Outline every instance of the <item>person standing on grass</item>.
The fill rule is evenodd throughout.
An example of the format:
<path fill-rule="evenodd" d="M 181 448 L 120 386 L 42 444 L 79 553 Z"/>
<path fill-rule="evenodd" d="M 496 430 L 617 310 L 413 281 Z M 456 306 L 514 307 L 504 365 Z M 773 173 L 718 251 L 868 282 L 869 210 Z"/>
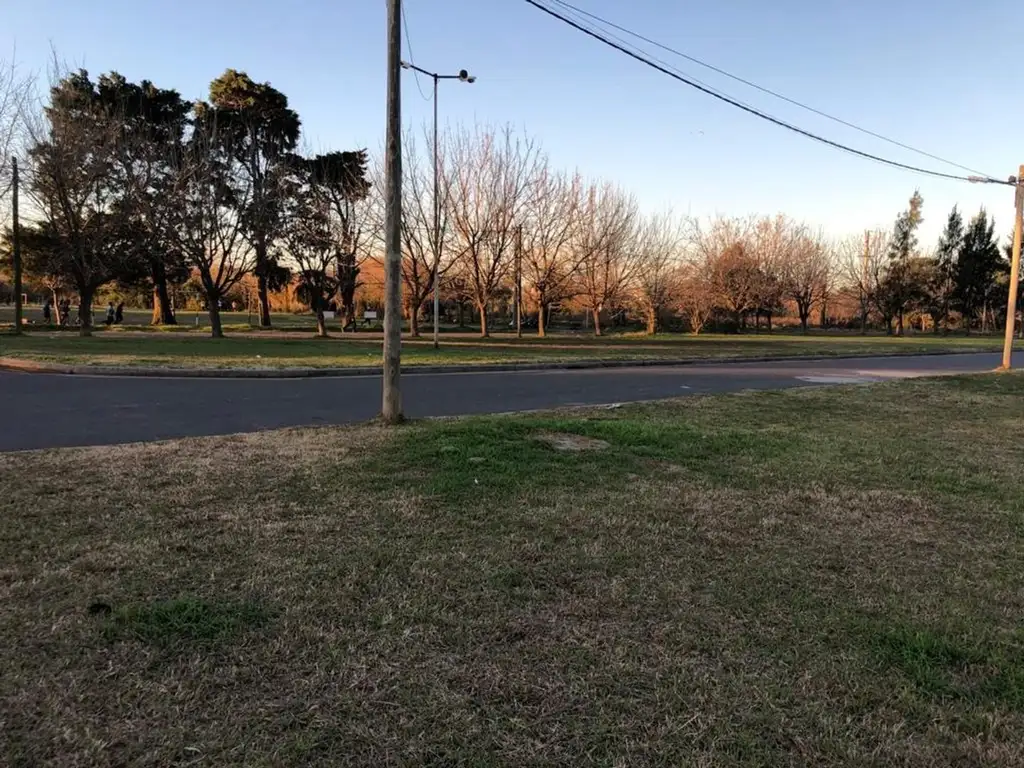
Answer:
<path fill-rule="evenodd" d="M 119 325 L 123 323 L 124 317 L 124 309 L 125 305 L 122 300 L 117 306 L 115 312 L 114 323 Z"/>
<path fill-rule="evenodd" d="M 108 327 L 113 324 L 115 320 L 116 311 L 112 300 L 108 305 L 106 313 L 106 318 L 105 322 Z"/>
<path fill-rule="evenodd" d="M 44 321 L 48 326 L 51 321 L 51 299 L 47 298 L 44 302 L 43 309 L 42 307 Z"/>

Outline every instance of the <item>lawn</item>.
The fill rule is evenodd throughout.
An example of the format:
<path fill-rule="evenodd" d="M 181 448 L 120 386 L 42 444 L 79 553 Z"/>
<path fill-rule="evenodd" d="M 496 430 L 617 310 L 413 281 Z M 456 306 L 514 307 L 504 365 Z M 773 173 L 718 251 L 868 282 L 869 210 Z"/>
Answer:
<path fill-rule="evenodd" d="M 447 334 L 442 340 L 442 350 L 434 350 L 429 340 L 406 340 L 403 344 L 403 360 L 408 365 L 552 362 L 591 360 L 710 359 L 735 357 L 830 356 L 899 353 L 993 351 L 1000 348 L 1000 340 L 993 337 L 937 337 L 925 335 L 900 338 L 846 334 L 791 335 L 660 335 L 655 337 L 620 335 L 601 338 L 564 334 L 539 339 L 500 335 L 484 340 L 465 334 Z M 73 333 L 35 332 L 18 337 L 0 335 L 0 357 L 46 362 L 98 366 L 243 368 L 343 367 L 380 365 L 381 341 L 378 334 L 335 336 L 328 340 L 280 335 L 239 334 L 220 340 L 189 334 L 142 334 L 104 331 L 84 340 Z"/>
<path fill-rule="evenodd" d="M 1024 377 L 988 375 L 865 386 L 707 397 L 611 409 L 414 423 L 393 431 L 366 426 L 0 456 L 5 512 L 0 518 L 0 640 L 6 653 L 0 684 L 0 764 L 21 765 L 783 765 L 1024 765 L 1024 592 L 1020 568 L 1024 552 Z"/>

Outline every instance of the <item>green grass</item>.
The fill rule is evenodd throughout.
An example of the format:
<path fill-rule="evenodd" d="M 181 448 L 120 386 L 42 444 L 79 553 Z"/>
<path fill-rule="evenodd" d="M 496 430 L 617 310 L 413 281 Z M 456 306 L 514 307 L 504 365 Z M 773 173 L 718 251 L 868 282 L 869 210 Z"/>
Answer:
<path fill-rule="evenodd" d="M 0 516 L 0 641 L 7 652 L 0 684 L 0 763 L 11 764 L 450 765 L 1020 765 L 1024 734 L 1024 604 L 1019 563 L 1024 562 L 1024 377 L 987 375 L 686 399 L 618 408 L 419 422 L 399 428 L 308 429 L 157 444 L 0 455 L 7 514 Z M 562 452 L 543 440 L 553 434 L 601 439 L 604 449 Z M 96 600 L 114 608 L 108 616 L 89 615 Z"/>
<path fill-rule="evenodd" d="M 250 627 L 258 627 L 269 619 L 268 613 L 260 604 L 252 602 L 210 602 L 192 597 L 113 607 L 104 625 L 104 636 L 108 639 L 133 639 L 165 648 L 190 647 L 221 643 Z"/>
<path fill-rule="evenodd" d="M 988 337 L 952 338 L 921 336 L 902 338 L 829 334 L 808 335 L 692 336 L 681 335 L 592 337 L 568 335 L 521 339 L 506 335 L 483 340 L 470 336 L 449 334 L 444 338 L 441 350 L 434 350 L 429 341 L 407 339 L 403 344 L 403 361 L 410 365 L 547 362 L 591 360 L 700 359 L 765 356 L 907 354 L 937 351 L 991 351 L 999 348 L 1000 340 Z M 0 357 L 79 365 L 152 367 L 261 368 L 374 366 L 380 364 L 381 344 L 379 336 L 367 334 L 360 338 L 336 336 L 326 340 L 291 336 L 251 334 L 216 340 L 204 336 L 181 334 L 143 334 L 103 331 L 85 340 L 72 333 L 33 332 L 19 337 L 0 335 Z"/>

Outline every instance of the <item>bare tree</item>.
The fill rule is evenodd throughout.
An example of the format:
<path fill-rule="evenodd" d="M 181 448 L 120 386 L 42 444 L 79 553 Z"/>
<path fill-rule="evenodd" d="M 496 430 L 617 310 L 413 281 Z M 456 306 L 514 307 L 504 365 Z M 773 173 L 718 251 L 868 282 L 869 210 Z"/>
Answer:
<path fill-rule="evenodd" d="M 11 189 L 11 177 L 12 161 L 25 134 L 26 120 L 29 116 L 31 90 L 35 82 L 32 76 L 21 71 L 14 57 L 9 60 L 0 57 L 0 212 L 6 213 L 5 201 Z"/>
<path fill-rule="evenodd" d="M 601 314 L 605 309 L 626 298 L 641 262 L 638 244 L 638 211 L 635 199 L 611 184 L 598 185 L 593 184 L 584 189 L 580 209 L 580 223 L 576 239 L 578 252 L 580 293 L 587 299 L 589 309 L 593 316 L 595 335 L 602 336 Z"/>
<path fill-rule="evenodd" d="M 759 331 L 761 315 L 765 317 L 768 331 L 772 332 L 772 316 L 783 309 L 783 300 L 787 292 L 785 280 L 787 265 L 792 256 L 795 241 L 800 229 L 797 225 L 782 215 L 757 219 L 751 227 L 750 255 L 754 262 L 754 300 L 755 326 Z"/>
<path fill-rule="evenodd" d="M 545 337 L 548 320 L 548 308 L 553 304 L 572 297 L 573 281 L 579 269 L 578 251 L 572 248 L 578 225 L 580 192 L 583 183 L 578 175 L 569 176 L 550 170 L 546 158 L 539 172 L 523 218 L 523 245 L 522 270 L 524 283 L 535 299 L 538 309 L 538 336 Z"/>
<path fill-rule="evenodd" d="M 759 275 L 755 258 L 752 252 L 752 223 L 748 220 L 717 217 L 706 225 L 695 224 L 693 242 L 701 265 L 705 270 L 716 308 L 731 314 L 738 328 L 744 327 L 746 314 L 758 307 L 758 293 Z"/>
<path fill-rule="evenodd" d="M 420 314 L 427 299 L 433 293 L 435 260 L 437 254 L 438 276 L 442 281 L 457 261 L 451 234 L 449 205 L 439 205 L 438 234 L 440 239 L 435 244 L 435 234 L 433 188 L 433 158 L 429 164 L 418 151 L 415 139 L 410 133 L 402 141 L 404 157 L 403 163 L 402 248 L 402 276 L 412 337 L 420 337 Z M 438 159 L 438 167 L 441 177 L 439 185 L 441 190 L 452 189 L 452 178 L 441 154 Z"/>
<path fill-rule="evenodd" d="M 698 335 L 713 315 L 715 308 L 715 292 L 711 277 L 711 267 L 704 256 L 695 255 L 681 267 L 679 282 L 678 300 L 677 304 L 680 311 L 686 316 L 691 334 Z"/>
<path fill-rule="evenodd" d="M 487 315 L 492 299 L 513 267 L 517 227 L 522 221 L 538 171 L 540 156 L 534 141 L 514 133 L 510 126 L 500 130 L 478 128 L 472 133 L 459 133 L 449 137 L 446 143 L 450 148 L 453 173 L 446 192 L 446 202 L 454 231 L 468 290 L 479 313 L 481 336 L 489 336 Z"/>
<path fill-rule="evenodd" d="M 638 305 L 646 320 L 646 332 L 653 335 L 661 329 L 661 318 L 665 311 L 680 295 L 682 276 L 681 250 L 685 239 L 682 222 L 668 213 L 648 217 L 642 224 L 639 236 L 639 260 L 634 294 Z"/>
<path fill-rule="evenodd" d="M 875 230 L 847 238 L 840 243 L 837 249 L 837 276 L 842 292 L 851 298 L 857 305 L 861 333 L 866 334 L 871 311 L 875 304 L 875 292 L 882 278 L 885 256 L 889 249 L 889 232 Z"/>
<path fill-rule="evenodd" d="M 815 307 L 826 300 L 829 286 L 830 268 L 830 257 L 829 248 L 822 233 L 812 234 L 802 226 L 794 232 L 788 256 L 785 263 L 785 285 L 787 293 L 795 301 L 803 333 L 808 333 L 809 316 Z"/>

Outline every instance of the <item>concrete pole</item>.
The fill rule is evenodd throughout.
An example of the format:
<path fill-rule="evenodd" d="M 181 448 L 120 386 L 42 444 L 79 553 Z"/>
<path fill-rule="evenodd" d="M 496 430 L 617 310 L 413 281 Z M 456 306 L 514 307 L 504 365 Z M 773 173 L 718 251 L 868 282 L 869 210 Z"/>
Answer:
<path fill-rule="evenodd" d="M 401 0 L 388 0 L 387 111 L 385 157 L 386 174 L 385 187 L 385 290 L 382 401 L 382 420 L 388 424 L 397 424 L 403 420 L 400 386 L 401 331 L 402 327 L 401 276 L 401 113 L 400 95 L 401 49 Z"/>
<path fill-rule="evenodd" d="M 19 206 L 19 172 L 16 158 L 12 158 L 12 239 L 13 285 L 15 305 L 14 322 L 14 334 L 21 334 L 22 332 L 24 310 L 22 300 L 22 267 L 20 237 Z"/>
<path fill-rule="evenodd" d="M 433 78 L 433 201 L 434 254 L 433 275 L 433 349 L 439 349 L 439 270 L 441 253 L 440 230 L 439 156 L 438 121 L 438 96 L 439 76 L 435 74 Z"/>
<path fill-rule="evenodd" d="M 1015 205 L 1016 211 L 1011 266 L 1007 313 L 1002 363 L 1001 369 L 1008 371 L 1012 368 L 1012 351 L 1016 317 L 1019 276 L 1020 270 L 1022 242 L 1022 229 L 1024 229 L 1024 163 L 1019 168 L 1015 190 Z"/>

